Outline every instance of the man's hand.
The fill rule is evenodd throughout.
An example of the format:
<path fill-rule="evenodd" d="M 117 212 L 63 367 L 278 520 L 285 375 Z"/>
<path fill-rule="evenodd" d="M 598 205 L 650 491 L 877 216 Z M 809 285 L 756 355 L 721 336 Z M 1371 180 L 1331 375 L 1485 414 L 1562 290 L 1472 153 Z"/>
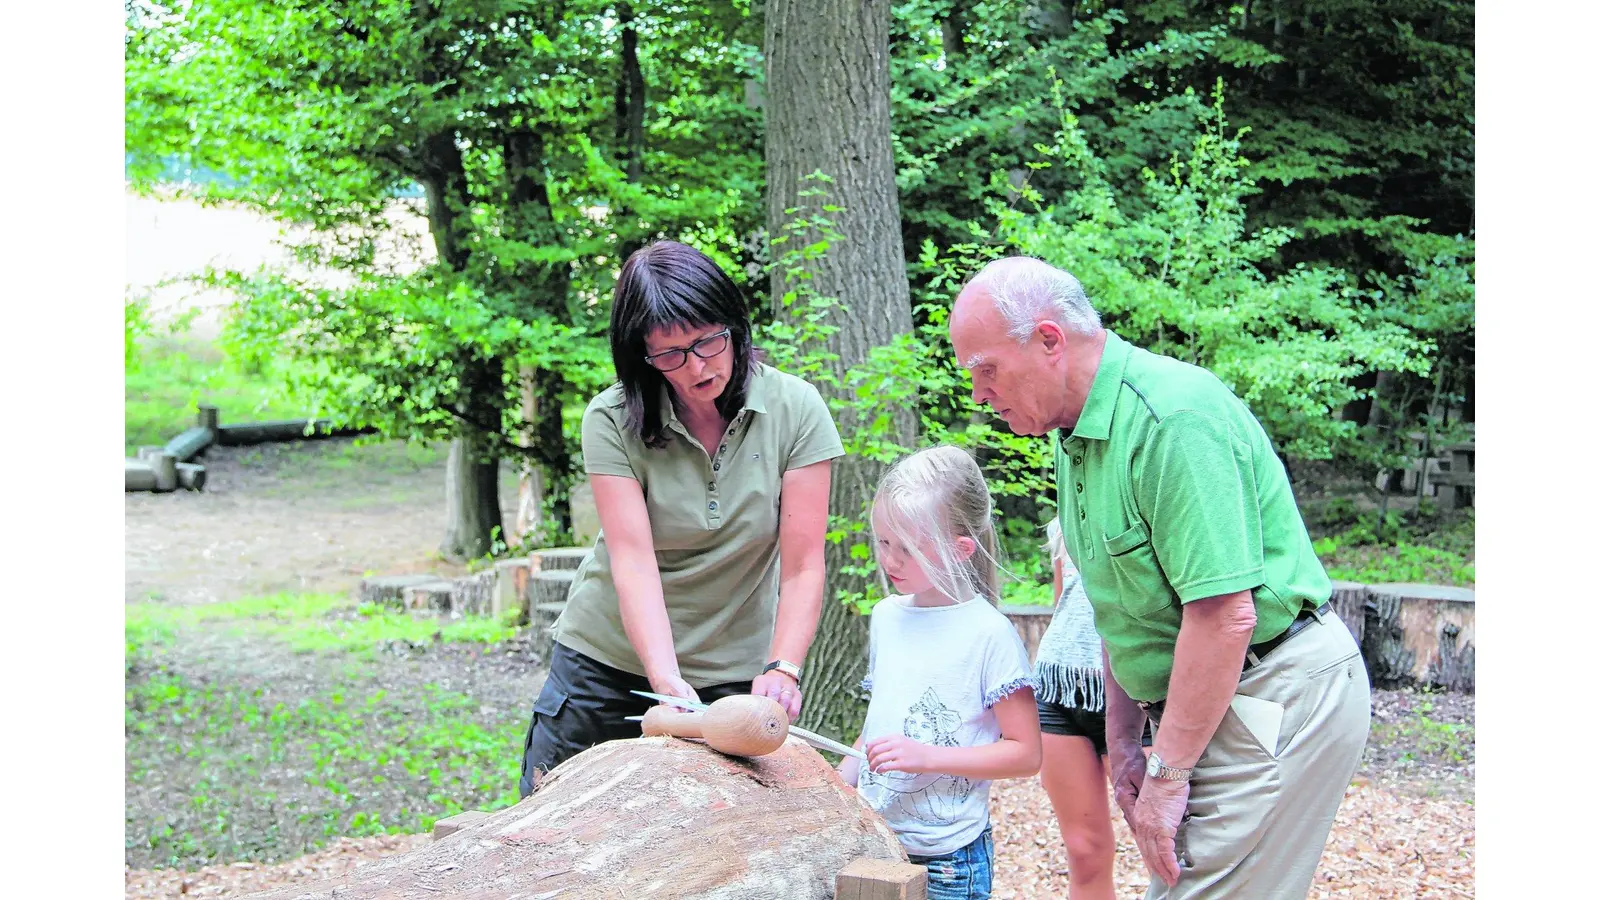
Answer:
<path fill-rule="evenodd" d="M 1130 820 L 1136 842 L 1149 872 L 1169 887 L 1175 886 L 1180 874 L 1179 863 L 1176 854 L 1176 834 L 1186 812 L 1190 788 L 1189 783 L 1153 778 L 1143 780 Z"/>
<path fill-rule="evenodd" d="M 1145 780 L 1146 760 L 1141 743 L 1137 740 L 1124 740 L 1111 743 L 1108 747 L 1108 766 L 1115 801 L 1122 812 L 1130 828 L 1134 828 L 1134 815 L 1135 805 Z"/>
<path fill-rule="evenodd" d="M 925 773 L 934 772 L 932 753 L 933 748 L 901 735 L 892 735 L 867 742 L 865 749 L 869 770 L 873 772 L 886 772 Z"/>
<path fill-rule="evenodd" d="M 802 697 L 798 684 L 787 674 L 776 670 L 759 675 L 753 680 L 751 694 L 769 697 L 784 707 L 791 723 L 796 722 L 801 711 Z"/>

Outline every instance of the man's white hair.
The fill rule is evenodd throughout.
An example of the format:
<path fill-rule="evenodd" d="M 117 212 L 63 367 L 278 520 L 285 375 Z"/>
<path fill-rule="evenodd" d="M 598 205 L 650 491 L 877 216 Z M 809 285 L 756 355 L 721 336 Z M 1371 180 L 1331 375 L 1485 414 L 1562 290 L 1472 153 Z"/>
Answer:
<path fill-rule="evenodd" d="M 1040 321 L 1050 320 L 1067 330 L 1083 334 L 1094 334 L 1101 329 L 1100 316 L 1088 299 L 1079 281 L 1070 274 L 1036 258 L 1016 256 L 992 261 L 967 283 L 966 290 L 979 289 L 987 294 L 1007 324 L 1007 332 L 1016 341 L 1024 343 Z"/>

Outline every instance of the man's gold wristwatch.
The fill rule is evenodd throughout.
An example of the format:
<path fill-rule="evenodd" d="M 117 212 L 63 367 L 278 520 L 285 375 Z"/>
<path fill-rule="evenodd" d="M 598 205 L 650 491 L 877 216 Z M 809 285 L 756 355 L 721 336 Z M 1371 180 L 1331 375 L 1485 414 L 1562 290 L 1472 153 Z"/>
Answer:
<path fill-rule="evenodd" d="M 1165 765 L 1157 754 L 1152 752 L 1147 760 L 1146 771 L 1146 776 L 1176 782 L 1188 782 L 1192 774 L 1193 768 L 1178 768 Z"/>
<path fill-rule="evenodd" d="M 798 687 L 801 679 L 801 670 L 799 666 L 784 660 L 779 659 L 768 663 L 762 671 L 761 675 L 776 670 L 791 677 L 795 682 Z"/>

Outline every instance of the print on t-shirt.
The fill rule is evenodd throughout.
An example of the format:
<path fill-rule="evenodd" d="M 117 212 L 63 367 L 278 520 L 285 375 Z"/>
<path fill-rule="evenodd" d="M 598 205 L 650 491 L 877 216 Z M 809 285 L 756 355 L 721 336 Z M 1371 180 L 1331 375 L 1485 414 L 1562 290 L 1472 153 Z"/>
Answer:
<path fill-rule="evenodd" d="M 965 777 L 894 772 L 878 773 L 862 771 L 863 785 L 872 784 L 882 788 L 885 793 L 876 795 L 886 801 L 877 811 L 889 819 L 904 816 L 933 825 L 953 823 L 963 803 L 973 789 L 973 782 Z M 961 722 L 959 714 L 943 704 L 934 690 L 929 687 L 911 707 L 904 721 L 903 735 L 928 746 L 942 747 L 962 746 L 956 734 Z"/>

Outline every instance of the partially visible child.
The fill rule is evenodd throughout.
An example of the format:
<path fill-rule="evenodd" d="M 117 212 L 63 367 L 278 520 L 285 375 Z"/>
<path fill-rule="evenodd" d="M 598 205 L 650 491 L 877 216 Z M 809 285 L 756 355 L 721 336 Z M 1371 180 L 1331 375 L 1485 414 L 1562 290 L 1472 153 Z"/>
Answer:
<path fill-rule="evenodd" d="M 1046 528 L 1054 572 L 1053 586 L 1058 603 L 1051 622 L 1040 642 L 1035 668 L 1037 708 L 1043 737 L 1041 780 L 1051 801 L 1065 845 L 1068 861 L 1070 900 L 1110 900 L 1114 899 L 1113 868 L 1115 849 L 1103 756 L 1106 752 L 1103 657 L 1101 640 L 1095 629 L 1093 612 L 1077 569 L 1065 551 L 1058 522 L 1052 519 Z"/>
<path fill-rule="evenodd" d="M 988 788 L 993 779 L 1030 777 L 1040 769 L 1041 740 L 1027 652 L 1013 626 L 997 608 L 999 587 L 991 500 L 980 469 L 971 456 L 956 447 L 936 447 L 910 455 L 893 466 L 881 481 L 871 510 L 875 555 L 892 594 L 877 604 L 871 614 L 868 675 L 863 684 L 871 696 L 859 746 L 868 756 L 866 769 L 847 757 L 839 770 L 896 832 L 912 861 L 927 867 L 929 900 L 989 898 L 994 848 L 988 813 Z"/>

